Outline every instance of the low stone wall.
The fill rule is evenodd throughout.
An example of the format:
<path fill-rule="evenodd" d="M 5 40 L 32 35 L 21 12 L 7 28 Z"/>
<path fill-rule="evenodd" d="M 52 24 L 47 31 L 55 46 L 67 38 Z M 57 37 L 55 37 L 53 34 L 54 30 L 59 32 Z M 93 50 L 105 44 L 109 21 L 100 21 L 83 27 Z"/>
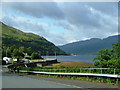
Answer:
<path fill-rule="evenodd" d="M 57 59 L 53 59 L 55 60 L 49 60 L 36 62 L 27 63 L 26 65 L 29 67 L 39 67 L 46 66 L 51 64 L 58 63 Z"/>

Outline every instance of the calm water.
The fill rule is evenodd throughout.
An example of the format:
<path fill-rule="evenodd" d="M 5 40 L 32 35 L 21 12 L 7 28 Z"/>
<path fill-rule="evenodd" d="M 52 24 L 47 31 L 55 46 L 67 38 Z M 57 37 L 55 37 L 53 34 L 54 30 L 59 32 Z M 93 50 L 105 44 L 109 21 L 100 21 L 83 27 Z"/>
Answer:
<path fill-rule="evenodd" d="M 79 56 L 56 56 L 57 60 L 62 61 L 71 61 L 82 62 L 86 62 L 93 63 L 94 56 L 95 57 L 98 55 L 81 55 Z M 46 58 L 55 58 L 55 56 L 43 56 Z"/>

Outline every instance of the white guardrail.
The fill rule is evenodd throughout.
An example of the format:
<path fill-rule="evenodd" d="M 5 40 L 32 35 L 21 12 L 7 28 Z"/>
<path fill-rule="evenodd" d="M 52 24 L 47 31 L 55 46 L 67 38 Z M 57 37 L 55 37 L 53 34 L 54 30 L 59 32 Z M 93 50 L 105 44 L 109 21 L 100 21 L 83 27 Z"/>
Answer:
<path fill-rule="evenodd" d="M 85 71 L 89 72 L 90 73 L 94 73 L 92 72 L 97 73 L 99 69 L 99 74 L 110 74 L 112 73 L 108 73 L 106 72 L 111 72 L 111 70 L 113 75 L 114 73 L 114 75 L 118 73 L 120 73 L 120 69 L 108 68 L 78 68 L 80 69 L 76 68 L 78 69 L 33 69 L 36 71 L 45 71 L 49 72 L 47 71 L 52 72 L 57 72 L 55 71 L 59 72 L 63 71 L 61 72 L 66 72 L 71 71 L 69 72 L 76 73 L 76 72 L 79 73 L 77 72 L 82 73 Z M 95 70 L 97 71 L 94 71 Z M 104 73 L 105 72 L 107 73 Z"/>
<path fill-rule="evenodd" d="M 67 73 L 53 72 L 44 72 L 32 71 L 28 71 L 20 70 L 20 72 L 27 73 L 41 74 L 52 75 L 69 75 L 73 76 L 71 75 L 76 76 L 90 76 L 103 77 L 108 77 L 113 78 L 120 79 L 120 75 L 116 75 L 108 74 L 101 74 L 87 73 Z"/>

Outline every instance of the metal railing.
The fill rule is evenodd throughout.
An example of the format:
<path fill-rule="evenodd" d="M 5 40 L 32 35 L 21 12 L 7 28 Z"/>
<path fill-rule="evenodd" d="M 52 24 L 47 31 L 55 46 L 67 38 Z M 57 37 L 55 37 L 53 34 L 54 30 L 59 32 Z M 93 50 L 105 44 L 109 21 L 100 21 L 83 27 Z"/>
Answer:
<path fill-rule="evenodd" d="M 88 73 L 101 74 L 109 74 L 116 75 L 120 75 L 120 69 L 108 68 L 81 68 L 77 69 L 79 68 L 75 69 L 68 69 L 64 68 L 66 69 L 34 69 L 30 71 L 46 72 L 55 72 L 68 73 Z"/>
<path fill-rule="evenodd" d="M 39 74 L 52 75 L 61 75 L 65 76 L 63 75 L 67 76 L 65 75 L 70 76 L 84 76 L 88 78 L 91 77 L 99 77 L 114 78 L 115 79 L 116 85 L 118 85 L 120 77 L 120 69 L 116 69 L 106 68 L 80 68 L 78 69 L 38 69 L 23 71 L 25 70 L 20 70 L 20 72 L 27 73 Z M 101 80 L 102 82 L 102 79 Z"/>

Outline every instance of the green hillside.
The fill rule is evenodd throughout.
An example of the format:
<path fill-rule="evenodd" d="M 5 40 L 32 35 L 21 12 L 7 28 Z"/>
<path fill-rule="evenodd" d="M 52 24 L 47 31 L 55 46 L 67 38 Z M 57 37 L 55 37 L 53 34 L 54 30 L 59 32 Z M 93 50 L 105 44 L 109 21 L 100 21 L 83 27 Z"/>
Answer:
<path fill-rule="evenodd" d="M 50 55 L 54 55 L 56 51 L 57 56 L 58 55 L 63 55 L 67 54 L 65 52 L 61 50 L 52 43 L 45 39 L 45 38 L 38 35 L 36 35 L 32 33 L 26 33 L 14 28 L 9 26 L 2 23 L 0 25 L 2 25 L 2 41 L 3 51 L 8 47 L 16 47 L 14 48 L 24 47 L 26 48 L 31 47 L 33 51 L 34 52 L 38 52 L 38 50 L 41 54 L 42 55 L 46 55 L 46 53 Z M 6 52 L 3 52 L 3 56 L 5 53 Z"/>

